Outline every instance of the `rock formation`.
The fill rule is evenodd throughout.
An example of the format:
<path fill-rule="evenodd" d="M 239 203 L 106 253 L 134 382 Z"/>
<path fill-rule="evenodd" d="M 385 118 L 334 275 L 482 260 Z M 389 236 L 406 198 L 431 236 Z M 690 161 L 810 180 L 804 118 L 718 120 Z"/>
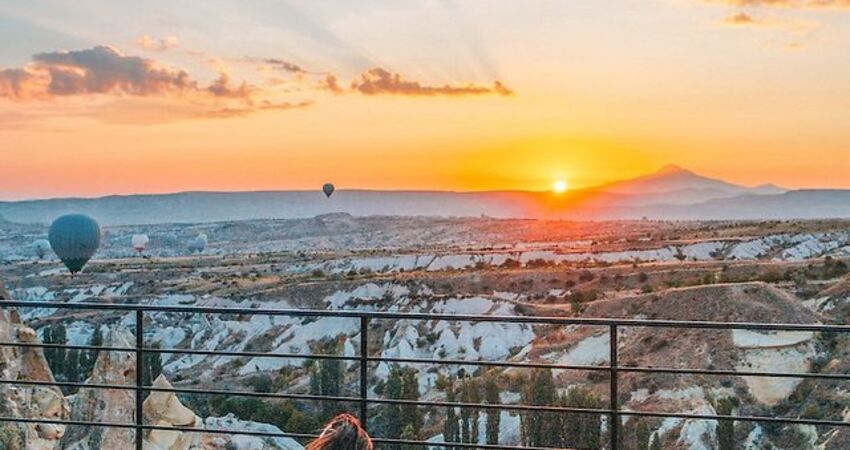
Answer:
<path fill-rule="evenodd" d="M 203 428 L 203 421 L 191 410 L 183 405 L 173 392 L 160 392 L 156 391 L 151 393 L 145 401 L 143 407 L 145 422 L 152 425 L 164 427 L 197 428 Z M 166 430 L 151 430 L 145 437 L 145 450 L 186 450 L 198 448 L 200 440 L 200 434 Z M 169 389 L 173 386 L 161 375 L 153 383 L 153 387 Z"/>
<path fill-rule="evenodd" d="M 81 388 L 71 401 L 71 415 L 74 420 L 130 424 L 134 424 L 135 404 L 135 391 L 126 389 L 107 389 Z M 62 441 L 62 448 L 68 450 L 87 450 L 132 448 L 131 444 L 135 438 L 134 429 L 122 428 L 86 427 L 73 425 L 69 427 Z M 92 373 L 86 383 L 132 386 L 135 382 L 135 357 L 133 351 L 100 351 Z M 105 340 L 105 346 L 119 348 L 124 347 L 129 349 L 133 348 L 134 336 L 125 330 L 118 328 L 112 330 Z"/>
<path fill-rule="evenodd" d="M 68 406 L 60 390 L 54 387 L 33 386 L 9 384 L 0 384 L 0 416 L 50 420 L 67 420 L 69 411 Z M 56 424 L 1 422 L 0 427 L 0 448 L 11 450 L 49 450 L 54 449 L 65 432 L 65 426 Z M 8 347 L 0 347 L 0 377 L 4 380 L 39 381 L 50 382 L 54 380 L 42 350 L 38 348 Z M 38 343 L 38 338 L 36 332 L 22 324 L 15 310 L 11 308 L 0 308 L 0 341 L 5 342 Z M 0 279 L 0 302 L 10 299 Z"/>

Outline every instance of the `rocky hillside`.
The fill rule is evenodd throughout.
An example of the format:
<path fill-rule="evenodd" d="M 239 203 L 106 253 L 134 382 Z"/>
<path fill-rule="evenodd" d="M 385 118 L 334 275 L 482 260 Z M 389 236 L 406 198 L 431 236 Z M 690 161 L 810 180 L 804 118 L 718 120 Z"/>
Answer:
<path fill-rule="evenodd" d="M 267 438 L 227 434 L 219 431 L 258 431 L 268 433 L 281 433 L 279 429 L 269 425 L 243 421 L 232 416 L 200 418 L 182 404 L 175 394 L 166 392 L 151 392 L 143 404 L 145 423 L 161 427 L 179 427 L 198 428 L 198 433 L 151 430 L 144 435 L 144 448 L 148 450 L 213 450 L 236 449 L 277 450 L 299 450 L 303 447 L 296 441 L 286 438 Z M 134 390 L 83 388 L 73 395 L 65 396 L 59 388 L 8 384 L 0 384 L 0 416 L 57 421 L 88 421 L 133 424 L 135 411 Z M 58 425 L 38 423 L 19 424 L 7 422 L 0 425 L 0 450 L 98 450 L 129 448 L 135 437 L 133 429 Z M 4 347 L 0 351 L 0 373 L 5 380 L 54 382 L 54 377 L 41 349 Z M 112 351 L 99 353 L 92 372 L 85 383 L 130 386 L 135 383 L 135 360 L 131 352 Z M 40 343 L 37 333 L 23 324 L 14 308 L 0 308 L 0 342 Z M 135 339 L 132 334 L 120 328 L 110 330 L 105 347 L 131 348 Z M 163 375 L 153 382 L 155 387 L 168 389 L 172 386 Z M 8 294 L 0 281 L 0 303 L 8 298 Z"/>

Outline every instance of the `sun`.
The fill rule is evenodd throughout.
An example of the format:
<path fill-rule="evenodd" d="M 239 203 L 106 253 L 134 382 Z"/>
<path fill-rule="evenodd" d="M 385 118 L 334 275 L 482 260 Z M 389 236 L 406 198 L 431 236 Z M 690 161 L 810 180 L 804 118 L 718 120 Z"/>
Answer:
<path fill-rule="evenodd" d="M 553 191 L 556 193 L 562 193 L 568 190 L 569 187 L 567 181 L 563 180 L 556 180 L 553 184 Z"/>

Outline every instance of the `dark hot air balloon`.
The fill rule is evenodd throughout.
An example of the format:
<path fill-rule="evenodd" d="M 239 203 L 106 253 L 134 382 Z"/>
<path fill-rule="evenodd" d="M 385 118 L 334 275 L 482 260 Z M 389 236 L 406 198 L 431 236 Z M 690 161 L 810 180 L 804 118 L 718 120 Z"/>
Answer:
<path fill-rule="evenodd" d="M 101 231 L 97 222 L 89 216 L 81 214 L 70 214 L 58 218 L 51 224 L 48 236 L 50 245 L 59 258 L 72 273 L 78 273 L 91 258 L 99 247 L 101 238 Z"/>
<path fill-rule="evenodd" d="M 335 190 L 335 189 L 334 185 L 330 183 L 327 183 L 323 185 L 322 190 L 328 199 L 331 195 L 332 195 Z"/>

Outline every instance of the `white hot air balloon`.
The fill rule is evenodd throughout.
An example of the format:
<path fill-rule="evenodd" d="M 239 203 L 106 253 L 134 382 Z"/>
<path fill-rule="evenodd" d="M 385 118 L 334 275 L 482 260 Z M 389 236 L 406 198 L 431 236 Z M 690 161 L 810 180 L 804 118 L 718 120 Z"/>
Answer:
<path fill-rule="evenodd" d="M 131 243 L 134 250 L 140 254 L 145 250 L 147 245 L 149 241 L 149 237 L 144 234 L 136 234 L 132 236 Z"/>
<path fill-rule="evenodd" d="M 45 239 L 40 239 L 33 242 L 32 247 L 35 254 L 39 259 L 44 259 L 51 251 L 51 247 L 49 241 Z"/>
<path fill-rule="evenodd" d="M 189 241 L 188 246 L 190 253 L 198 252 L 199 253 L 203 252 L 208 242 L 207 235 L 202 233 L 195 238 Z"/>

